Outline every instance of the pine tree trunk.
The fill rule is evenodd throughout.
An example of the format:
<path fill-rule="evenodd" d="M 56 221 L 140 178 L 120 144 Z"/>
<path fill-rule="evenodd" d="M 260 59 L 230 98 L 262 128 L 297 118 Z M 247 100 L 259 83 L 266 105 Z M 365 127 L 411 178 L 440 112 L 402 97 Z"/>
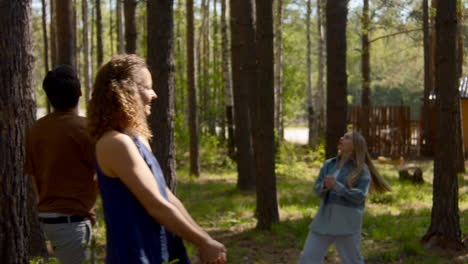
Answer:
<path fill-rule="evenodd" d="M 109 32 L 110 46 L 110 50 L 111 54 L 115 54 L 114 47 L 114 27 L 115 29 L 113 18 L 112 11 L 109 7 L 109 27 L 108 28 Z M 111 0 L 109 0 L 109 5 L 107 6 L 112 7 L 113 3 L 113 1 Z"/>
<path fill-rule="evenodd" d="M 457 16 L 459 20 L 457 28 L 457 76 L 457 88 L 460 83 L 460 79 L 463 73 L 463 63 L 464 41 L 464 37 L 462 33 L 463 17 L 463 9 L 462 2 L 459 0 L 457 10 Z M 457 172 L 461 173 L 465 173 L 465 167 L 464 160 L 465 162 L 464 151 L 464 142 L 461 119 L 462 117 L 460 108 L 458 108 L 457 115 L 458 115 L 457 119 L 458 123 L 457 124 L 457 141 L 458 139 L 457 148 Z"/>
<path fill-rule="evenodd" d="M 218 4 L 216 0 L 213 0 L 213 12 L 212 23 L 213 27 L 212 40 L 213 41 L 212 46 L 213 47 L 212 54 L 212 74 L 209 76 L 212 76 L 212 108 L 210 120 L 210 126 L 212 129 L 214 134 L 218 135 L 216 132 L 216 128 L 218 127 L 222 128 L 222 122 L 224 115 L 220 114 L 221 103 L 220 102 L 222 97 L 220 91 L 220 78 L 219 78 L 221 74 L 219 70 L 219 61 L 222 55 L 220 52 L 219 34 L 218 9 Z M 224 133 L 220 133 L 220 137 L 222 140 L 225 138 Z M 221 129 L 222 132 L 225 129 Z"/>
<path fill-rule="evenodd" d="M 371 83 L 370 74 L 370 52 L 369 31 L 370 27 L 369 10 L 369 0 L 363 0 L 363 12 L 361 20 L 362 25 L 361 34 L 361 43 L 362 47 L 361 56 L 362 87 L 361 105 L 363 106 L 363 111 L 361 117 L 362 118 L 361 123 L 362 124 L 361 131 L 362 135 L 366 138 L 369 138 L 370 115 L 370 111 L 369 107 L 371 106 L 370 95 L 370 87 Z"/>
<path fill-rule="evenodd" d="M 424 245 L 429 248 L 435 247 L 462 250 L 464 245 L 461 242 L 461 233 L 459 219 L 457 166 L 453 164 L 457 157 L 457 145 L 459 142 L 453 134 L 459 121 L 456 112 L 459 112 L 459 99 L 458 84 L 456 68 L 456 41 L 457 31 L 456 0 L 446 0 L 438 3 L 436 19 L 436 30 L 437 34 L 436 43 L 436 88 L 438 92 L 436 99 L 437 111 L 437 136 L 434 166 L 433 195 L 433 204 L 431 216 L 431 224 L 426 234 L 423 238 Z"/>
<path fill-rule="evenodd" d="M 283 115 L 283 77 L 282 73 L 283 69 L 283 45 L 282 36 L 283 4 L 283 0 L 277 0 L 276 26 L 276 31 L 275 35 L 276 39 L 275 46 L 275 57 L 276 55 L 275 64 L 274 74 L 275 82 L 275 129 L 278 136 L 277 141 L 278 143 L 282 142 L 284 138 Z"/>
<path fill-rule="evenodd" d="M 175 114 L 176 116 L 183 115 L 186 111 L 185 98 L 186 84 L 187 82 L 185 77 L 186 71 L 185 66 L 186 62 L 185 57 L 186 53 L 184 49 L 183 36 L 181 27 L 184 20 L 184 15 L 185 11 L 182 6 L 184 5 L 182 0 L 177 0 L 177 8 L 175 11 L 175 50 L 175 55 L 176 75 L 175 79 L 176 81 L 175 88 L 176 86 L 175 97 L 175 104 L 174 102 Z"/>
<path fill-rule="evenodd" d="M 132 54 L 136 53 L 136 42 L 137 38 L 136 21 L 136 14 L 135 16 L 137 1 L 135 0 L 124 0 L 125 23 L 125 31 L 126 49 L 126 53 L 128 54 Z M 147 18 L 150 19 L 154 19 L 152 18 Z"/>
<path fill-rule="evenodd" d="M 362 85 L 362 91 L 361 106 L 371 106 L 370 97 L 370 86 L 371 82 L 370 77 L 370 53 L 369 30 L 369 0 L 363 0 L 363 11 L 362 18 L 361 43 L 362 47 L 361 56 Z M 364 128 L 367 129 L 367 127 Z"/>
<path fill-rule="evenodd" d="M 75 44 L 73 36 L 74 27 L 73 18 L 73 6 L 71 1 L 56 1 L 55 13 L 56 17 L 57 43 L 57 64 L 59 65 L 66 64 L 75 67 L 76 63 Z"/>
<path fill-rule="evenodd" d="M 433 155 L 433 140 L 432 135 L 431 122 L 430 103 L 429 96 L 433 89 L 431 73 L 432 73 L 431 42 L 429 19 L 429 15 L 428 0 L 423 0 L 423 23 L 424 45 L 424 85 L 423 106 L 423 110 L 422 119 L 423 123 L 421 147 L 421 151 L 423 155 Z"/>
<path fill-rule="evenodd" d="M 272 224 L 279 222 L 279 217 L 276 190 L 275 159 L 274 111 L 274 62 L 273 39 L 273 0 L 256 0 L 256 13 L 257 23 L 256 40 L 258 68 L 258 82 L 253 94 L 255 103 L 253 107 L 254 116 L 253 129 L 253 137 L 256 168 L 256 185 L 257 201 L 256 214 L 258 221 L 257 228 L 262 229 L 270 229 Z"/>
<path fill-rule="evenodd" d="M 327 113 L 326 146 L 326 157 L 329 158 L 336 156 L 337 152 L 336 146 L 341 136 L 346 132 L 347 116 L 347 102 L 346 95 L 347 85 L 346 62 L 346 35 L 347 13 L 347 0 L 328 0 L 326 9 L 327 33 Z"/>
<path fill-rule="evenodd" d="M 91 96 L 92 83 L 91 78 L 91 61 L 90 44 L 88 12 L 88 4 L 87 0 L 82 0 L 82 18 L 83 22 L 82 26 L 83 32 L 83 57 L 84 67 L 83 71 L 84 75 L 85 99 L 86 105 L 87 107 Z"/>
<path fill-rule="evenodd" d="M 96 30 L 97 36 L 96 34 L 97 40 L 97 58 L 98 68 L 103 62 L 103 44 L 102 27 L 102 23 L 101 4 L 101 0 L 96 0 Z"/>
<path fill-rule="evenodd" d="M 253 19 L 254 14 L 251 0 L 242 1 L 234 0 L 230 0 L 231 24 L 231 52 L 233 79 L 235 129 L 235 137 L 237 149 L 238 188 L 242 190 L 254 190 L 255 186 L 255 179 L 254 158 L 252 141 L 251 118 L 251 108 L 248 102 L 251 100 L 249 92 L 255 89 L 257 84 L 256 79 L 257 69 L 255 59 L 255 35 Z"/>
<path fill-rule="evenodd" d="M 325 64 L 325 55 L 324 51 L 325 41 L 325 31 L 323 19 L 323 12 L 325 4 L 324 0 L 317 0 L 317 21 L 318 43 L 318 61 L 317 66 L 318 66 L 317 89 L 317 104 L 318 126 L 318 133 L 322 138 L 325 132 L 326 120 L 326 106 L 324 81 L 326 65 Z"/>
<path fill-rule="evenodd" d="M 199 130 L 198 115 L 197 111 L 198 107 L 197 102 L 197 93 L 195 75 L 195 63 L 194 30 L 194 19 L 193 0 L 186 0 L 186 5 L 187 37 L 187 77 L 188 99 L 189 121 L 190 145 L 190 174 L 198 177 L 200 174 L 199 149 Z"/>
<path fill-rule="evenodd" d="M 225 96 L 225 105 L 226 123 L 228 134 L 228 150 L 229 156 L 232 160 L 236 160 L 235 142 L 234 127 L 234 108 L 232 80 L 232 76 L 230 54 L 229 45 L 228 30 L 228 26 L 226 17 L 227 13 L 227 0 L 221 0 L 221 31 L 222 41 L 223 73 L 223 81 Z"/>
<path fill-rule="evenodd" d="M 42 26 L 43 30 L 44 50 L 44 55 L 45 73 L 47 74 L 50 68 L 49 63 L 49 51 L 47 27 L 47 11 L 46 0 L 42 0 Z M 46 99 L 47 101 L 47 113 L 51 113 L 51 107 L 50 103 L 48 99 Z"/>
<path fill-rule="evenodd" d="M 314 98 L 312 84 L 312 71 L 311 48 L 311 38 L 310 40 L 311 32 L 311 14 L 312 10 L 311 5 L 311 0 L 307 0 L 306 19 L 306 26 L 307 52 L 306 56 L 307 60 L 307 98 L 308 120 L 308 144 L 311 148 L 315 146 L 317 142 L 317 120 L 316 116 L 314 112 Z"/>
<path fill-rule="evenodd" d="M 174 133 L 174 79 L 175 73 L 174 69 L 173 46 L 173 29 L 174 25 L 173 18 L 173 0 L 162 1 L 156 0 L 148 0 L 147 4 L 148 18 L 148 47 L 153 47 L 148 50 L 148 65 L 152 73 L 153 81 L 153 87 L 158 94 L 158 102 L 152 105 L 153 113 L 150 118 L 150 124 L 152 129 L 156 135 L 152 142 L 152 148 L 160 164 L 168 186 L 173 191 L 175 191 L 176 185 L 176 171 Z"/>
<path fill-rule="evenodd" d="M 43 244 L 43 239 L 36 236 L 41 233 L 36 210 L 36 202 L 33 198 L 31 179 L 23 173 L 23 167 L 25 155 L 24 149 L 26 132 L 35 119 L 35 96 L 33 84 L 33 66 L 32 45 L 30 28 L 31 0 L 18 0 L 16 1 L 3 1 L 0 11 L 0 45 L 2 49 L 0 53 L 2 63 L 0 63 L 0 98 L 9 100 L 0 100 L 0 108 L 3 113 L 0 117 L 1 130 L 0 143 L 0 166 L 2 170 L 0 177 L 0 209 L 0 263 L 9 264 L 19 264 L 28 263 L 30 257 L 40 253 L 41 246 L 37 247 L 31 243 L 38 242 Z"/>
<path fill-rule="evenodd" d="M 125 47 L 124 18 L 124 14 L 123 1 L 125 0 L 118 0 L 116 1 L 117 7 L 116 5 L 117 19 L 116 17 L 117 23 L 117 37 L 118 41 L 117 45 L 118 53 L 122 55 L 125 51 Z"/>
<path fill-rule="evenodd" d="M 55 68 L 57 65 L 57 38 L 56 21 L 55 0 L 50 0 L 50 49 L 51 69 Z"/>

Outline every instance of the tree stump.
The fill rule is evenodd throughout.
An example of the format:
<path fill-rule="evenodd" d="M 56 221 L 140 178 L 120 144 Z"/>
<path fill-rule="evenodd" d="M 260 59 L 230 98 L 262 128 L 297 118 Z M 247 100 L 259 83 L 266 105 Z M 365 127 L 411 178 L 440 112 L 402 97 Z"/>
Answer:
<path fill-rule="evenodd" d="M 422 170 L 420 168 L 416 167 L 405 167 L 407 168 L 403 168 L 399 169 L 399 181 L 409 181 L 416 184 L 420 184 L 424 183 L 423 174 Z"/>

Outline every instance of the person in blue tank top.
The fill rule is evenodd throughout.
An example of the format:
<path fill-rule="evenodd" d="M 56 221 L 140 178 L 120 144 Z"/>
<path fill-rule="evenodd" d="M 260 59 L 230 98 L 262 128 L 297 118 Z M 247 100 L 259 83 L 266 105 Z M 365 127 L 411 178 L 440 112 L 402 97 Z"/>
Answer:
<path fill-rule="evenodd" d="M 299 264 L 321 264 L 330 245 L 334 243 L 344 264 L 363 264 L 364 260 L 361 253 L 361 236 L 362 220 L 365 202 L 369 189 L 382 193 L 392 189 L 375 168 L 369 155 L 364 137 L 359 132 L 348 132 L 341 137 L 338 144 L 339 155 L 326 161 L 322 167 L 314 187 L 314 191 L 322 200 L 320 207 L 309 228 L 309 233 L 299 260 Z"/>
<path fill-rule="evenodd" d="M 107 250 L 106 263 L 117 264 L 129 264 L 190 263 L 182 239 L 189 241 L 197 247 L 202 263 L 221 264 L 226 262 L 226 248 L 207 233 L 194 221 L 181 202 L 168 188 L 158 162 L 152 153 L 149 144 L 152 134 L 145 119 L 151 112 L 151 102 L 158 97 L 153 89 L 151 74 L 143 59 L 135 55 L 117 55 L 99 69 L 94 83 L 92 97 L 88 109 L 89 130 L 96 143 L 95 164 L 102 201 L 106 225 Z"/>

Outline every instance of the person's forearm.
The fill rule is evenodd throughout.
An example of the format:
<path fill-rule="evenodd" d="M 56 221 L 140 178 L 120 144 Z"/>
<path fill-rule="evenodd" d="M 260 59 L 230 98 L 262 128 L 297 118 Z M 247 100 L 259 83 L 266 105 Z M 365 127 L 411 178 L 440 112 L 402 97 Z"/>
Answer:
<path fill-rule="evenodd" d="M 192 224 L 186 217 L 183 212 L 179 210 L 176 206 L 169 202 L 165 202 L 159 206 L 153 210 L 149 212 L 152 217 L 158 222 L 174 233 L 197 246 L 201 246 L 207 243 L 211 238 L 207 233 L 197 226 Z"/>

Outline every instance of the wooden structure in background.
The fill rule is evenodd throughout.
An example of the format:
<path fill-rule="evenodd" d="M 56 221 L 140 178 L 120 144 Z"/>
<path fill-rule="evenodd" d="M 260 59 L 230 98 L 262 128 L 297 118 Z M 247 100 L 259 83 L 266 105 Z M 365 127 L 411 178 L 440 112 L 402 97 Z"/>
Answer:
<path fill-rule="evenodd" d="M 435 140 L 436 118 L 435 95 L 434 93 L 431 93 L 429 98 L 430 100 L 429 113 L 428 118 L 430 118 L 430 127 L 431 131 L 428 131 L 426 136 L 422 126 L 421 129 L 423 135 L 421 138 L 421 154 L 425 156 L 431 156 L 434 154 Z M 468 76 L 460 78 L 460 84 L 459 88 L 461 119 L 462 132 L 463 140 L 464 152 L 468 154 Z M 422 121 L 427 117 L 422 108 L 421 115 L 421 119 Z M 423 122 L 420 123 L 423 124 Z"/>
<path fill-rule="evenodd" d="M 394 158 L 405 157 L 414 157 L 419 156 L 420 136 L 420 128 L 419 121 L 411 121 L 410 116 L 410 107 L 406 106 L 348 106 L 348 122 L 352 127 L 352 129 L 361 132 L 366 139 L 369 151 L 374 157 L 378 155 Z"/>

